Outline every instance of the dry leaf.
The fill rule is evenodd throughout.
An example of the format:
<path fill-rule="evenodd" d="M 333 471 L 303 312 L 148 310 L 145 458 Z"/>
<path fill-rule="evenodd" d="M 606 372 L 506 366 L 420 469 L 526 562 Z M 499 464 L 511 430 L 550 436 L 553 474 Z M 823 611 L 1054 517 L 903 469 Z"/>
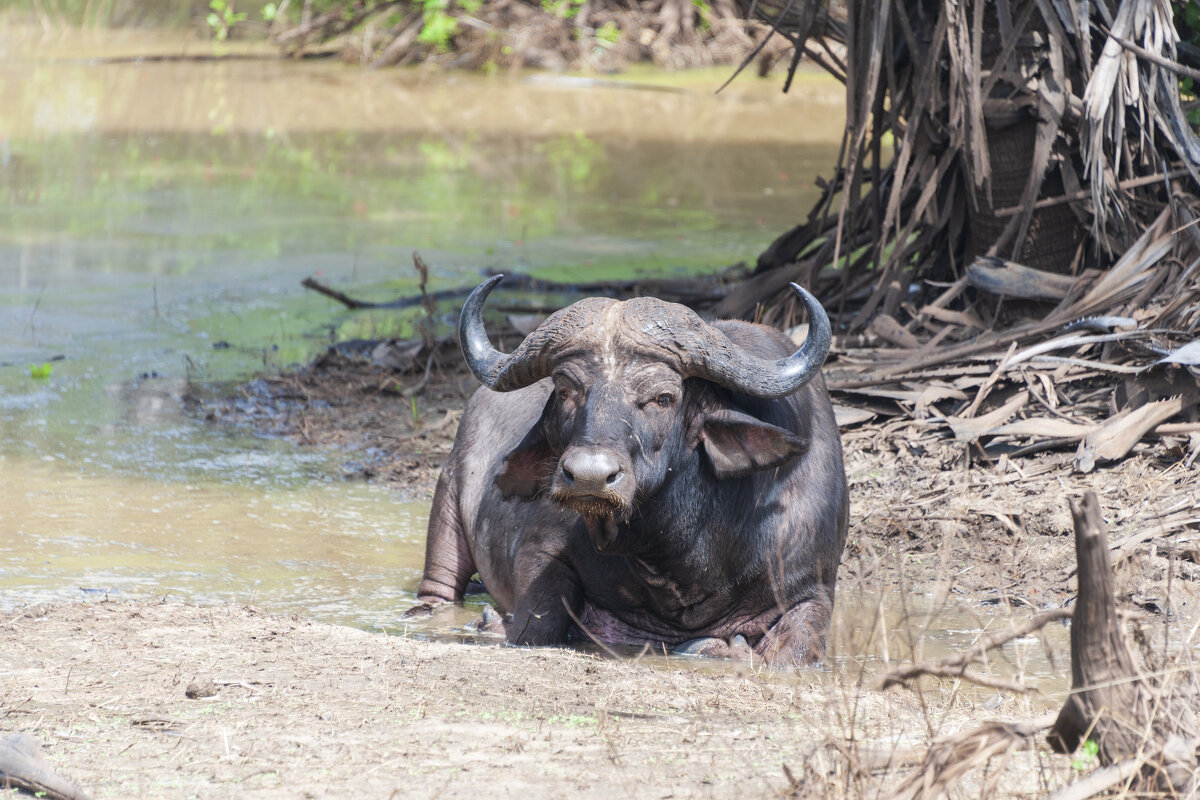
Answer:
<path fill-rule="evenodd" d="M 1135 410 L 1114 416 L 1082 440 L 1076 458 L 1076 466 L 1082 472 L 1090 472 L 1098 461 L 1106 461 L 1120 459 L 1151 429 L 1182 411 L 1184 404 L 1182 396 L 1149 403 Z"/>
<path fill-rule="evenodd" d="M 1027 404 L 1030 395 L 1028 391 L 1021 391 L 1003 406 L 981 416 L 965 419 L 957 417 L 946 417 L 946 421 L 954 432 L 956 440 L 963 442 L 969 442 L 976 441 L 979 437 L 1000 426 L 1006 422 L 1022 408 Z"/>
<path fill-rule="evenodd" d="M 840 405 L 835 403 L 833 406 L 837 426 L 842 429 L 871 420 L 877 415 L 873 412 L 860 408 Z"/>
<path fill-rule="evenodd" d="M 1098 426 L 1072 422 L 1061 418 L 1045 417 L 1036 417 L 1027 419 L 1013 421 L 988 431 L 987 435 L 1000 435 L 1025 436 L 1060 439 L 1082 439 Z"/>

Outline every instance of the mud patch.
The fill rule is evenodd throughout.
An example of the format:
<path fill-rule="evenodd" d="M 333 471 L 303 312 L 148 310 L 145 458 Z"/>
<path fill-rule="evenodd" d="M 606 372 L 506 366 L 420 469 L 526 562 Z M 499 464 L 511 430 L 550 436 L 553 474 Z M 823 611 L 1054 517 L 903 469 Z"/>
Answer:
<path fill-rule="evenodd" d="M 260 378 L 238 386 L 196 386 L 184 399 L 191 413 L 214 423 L 249 427 L 265 435 L 289 439 L 299 446 L 344 453 L 343 473 L 347 478 L 379 481 L 411 497 L 431 495 L 442 465 L 451 448 L 466 399 L 479 386 L 458 358 L 442 367 L 435 364 L 423 389 L 406 397 L 405 393 L 423 381 L 422 373 L 408 374 L 379 369 L 360 359 L 332 350 L 312 365 L 292 372 Z"/>
<path fill-rule="evenodd" d="M 1022 721 L 1061 707 L 1065 688 L 1022 695 L 925 678 L 909 690 L 875 690 L 876 673 L 899 661 L 925 657 L 948 622 L 939 609 L 985 608 L 973 630 L 1001 628 L 1039 608 L 1071 604 L 1073 559 L 1064 497 L 1091 486 L 1108 505 L 1123 605 L 1144 626 L 1189 624 L 1196 617 L 1198 574 L 1185 543 L 1196 536 L 1180 507 L 1196 508 L 1194 473 L 1160 465 L 1151 451 L 1085 477 L 1072 471 L 1069 456 L 1051 454 L 991 468 L 968 465 L 956 445 L 909 441 L 881 425 L 843 432 L 852 497 L 852 525 L 839 588 L 843 607 L 851 596 L 880 598 L 834 624 L 830 668 L 810 671 L 775 671 L 680 657 L 617 661 L 574 650 L 472 645 L 373 633 L 230 606 L 206 608 L 169 603 L 92 603 L 23 609 L 0 622 L 0 632 L 20 646 L 0 649 L 4 728 L 38 737 L 52 766 L 96 797 L 399 797 L 486 792 L 487 796 L 786 797 L 854 798 L 887 796 L 921 762 L 930 743 L 994 719 Z M 305 447 L 345 451 L 348 475 L 385 483 L 410 496 L 428 494 L 454 437 L 457 417 L 475 382 L 456 369 L 433 370 L 412 417 L 412 401 L 401 394 L 421 376 L 392 375 L 351 359 L 328 359 L 306 370 L 252 382 L 233 395 L 193 392 L 191 410 L 217 424 L 246 425 Z M 1039 743 L 1008 755 L 1000 797 L 1037 797 L 1077 778 L 1070 762 Z M 961 796 L 978 796 L 990 775 L 981 769 L 958 785 Z M 1065 674 L 1067 661 L 1046 647 L 1049 664 Z"/>
<path fill-rule="evenodd" d="M 1200 539 L 1200 517 L 1182 512 L 1200 507 L 1197 473 L 1151 447 L 1091 475 L 1074 471 L 1072 454 L 1050 452 L 985 467 L 967 460 L 962 444 L 918 435 L 893 422 L 848 426 L 842 436 L 851 495 L 850 533 L 839 586 L 872 591 L 900 589 L 938 598 L 955 597 L 967 605 L 1048 608 L 1069 604 L 1074 592 L 1074 554 L 1066 499 L 1095 489 L 1104 503 L 1120 575 L 1119 592 L 1127 603 L 1144 612 L 1194 614 L 1200 582 L 1195 543 Z M 464 403 L 478 385 L 458 359 L 445 358 L 418 397 L 415 420 L 412 400 L 401 395 L 422 376 L 391 373 L 334 352 L 306 369 L 254 381 L 239 388 L 237 396 L 192 396 L 192 409 L 217 423 L 245 425 L 311 447 L 344 451 L 346 475 L 381 482 L 410 497 L 429 496 L 451 446 Z M 1168 599 L 1167 584 L 1177 582 Z"/>
<path fill-rule="evenodd" d="M 420 641 L 270 615 L 239 607 L 200 608 L 172 603 L 96 603 L 30 609 L 2 621 L 0 629 L 22 645 L 0 653 L 0 696 L 5 697 L 4 724 L 40 738 L 52 766 L 96 797 L 180 798 L 395 797 L 476 794 L 491 797 L 637 797 L 850 796 L 868 783 L 885 785 L 917 757 L 930 732 L 950 733 L 980 711 L 971 697 L 950 691 L 928 691 L 920 702 L 910 693 L 864 690 L 859 672 L 711 671 L 694 659 L 631 663 L 553 648 L 528 649 Z M 1015 755 L 1008 796 L 1031 796 L 1061 773 L 1040 752 Z M 189 691 L 200 684 L 216 691 Z"/>

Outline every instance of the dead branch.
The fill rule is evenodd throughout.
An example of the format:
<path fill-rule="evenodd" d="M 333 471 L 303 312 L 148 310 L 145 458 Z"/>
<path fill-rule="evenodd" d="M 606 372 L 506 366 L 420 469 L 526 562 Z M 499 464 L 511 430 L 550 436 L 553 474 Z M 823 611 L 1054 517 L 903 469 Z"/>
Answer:
<path fill-rule="evenodd" d="M 968 672 L 968 666 L 982 661 L 986 653 L 1011 641 L 1025 636 L 1053 621 L 1070 618 L 1073 612 L 1071 608 L 1059 608 L 1042 612 L 1018 626 L 983 638 L 969 650 L 939 659 L 900 666 L 888 672 L 880 679 L 878 688 L 885 689 L 898 685 L 906 685 L 909 680 L 925 675 L 960 678 L 991 687 L 1016 692 L 1027 692 L 1036 688 L 1025 685 Z"/>
<path fill-rule="evenodd" d="M 712 304 L 724 295 L 719 276 L 699 276 L 689 279 L 665 279 L 564 282 L 550 281 L 519 273 L 506 273 L 500 289 L 550 294 L 588 294 L 626 297 L 648 295 L 696 308 L 702 308 Z M 428 309 L 432 303 L 465 297 L 474 289 L 473 285 L 403 296 L 392 300 L 379 302 L 356 299 L 310 277 L 301 282 L 302 286 L 327 296 L 352 309 L 400 309 L 422 306 Z"/>
<path fill-rule="evenodd" d="M 339 291 L 317 281 L 316 279 L 310 277 L 302 280 L 301 285 L 306 288 L 310 289 L 333 299 L 352 309 L 357 309 L 378 307 L 378 304 L 373 303 L 366 301 L 359 301 Z"/>
<path fill-rule="evenodd" d="M 922 766 L 911 774 L 887 796 L 901 800 L 933 800 L 947 796 L 950 789 L 969 772 L 988 764 L 994 758 L 1000 758 L 1001 763 L 997 770 L 1002 769 L 1014 752 L 1029 745 L 1031 739 L 1049 727 L 1054 719 L 1052 714 L 1028 721 L 1015 723 L 989 722 L 973 730 L 945 737 L 934 743 L 927 753 Z"/>

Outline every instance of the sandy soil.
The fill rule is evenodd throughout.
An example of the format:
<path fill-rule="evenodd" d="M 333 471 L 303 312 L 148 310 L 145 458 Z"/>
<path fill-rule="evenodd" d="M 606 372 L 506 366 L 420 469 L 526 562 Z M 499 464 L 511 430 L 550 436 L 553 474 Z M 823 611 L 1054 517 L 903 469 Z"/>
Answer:
<path fill-rule="evenodd" d="M 616 660 L 582 652 L 437 642 L 363 632 L 231 607 L 199 608 L 176 604 L 94 603 L 27 609 L 0 622 L 6 646 L 0 653 L 3 730 L 30 733 L 42 741 L 51 764 L 96 797 L 429 797 L 466 792 L 491 796 L 770 797 L 886 797 L 923 757 L 930 742 L 994 719 L 1027 720 L 1061 706 L 1062 694 L 1022 696 L 925 679 L 917 690 L 875 690 L 877 661 L 903 659 L 893 637 L 874 629 L 856 639 L 836 630 L 842 660 L 830 671 L 781 672 L 679 659 Z M 968 466 L 960 446 L 923 436 L 915 423 L 893 422 L 843 431 L 852 496 L 852 525 L 840 586 L 964 605 L 1007 603 L 1015 620 L 1071 601 L 1073 558 L 1066 498 L 1093 487 L 1101 496 L 1112 530 L 1122 604 L 1149 625 L 1195 625 L 1200 602 L 1195 529 L 1196 471 L 1176 466 L 1169 444 L 1148 445 L 1121 464 L 1086 475 L 1073 472 L 1071 453 L 1051 453 L 990 467 Z M 419 401 L 417 416 L 399 390 L 417 379 L 387 376 L 339 359 L 319 369 L 253 382 L 231 397 L 191 397 L 195 412 L 220 424 L 247 424 L 294 439 L 299 446 L 343 449 L 352 472 L 417 496 L 430 493 L 473 381 L 456 370 L 437 375 Z M 984 781 L 1003 770 L 1000 797 L 1038 797 L 1080 774 L 1038 739 L 1000 765 L 970 773 L 953 796 L 978 797 Z"/>
<path fill-rule="evenodd" d="M 838 796 L 871 776 L 852 775 L 839 751 L 853 734 L 861 759 L 912 761 L 932 725 L 941 733 L 953 732 L 970 719 L 971 700 L 944 690 L 926 694 L 924 713 L 913 694 L 856 689 L 853 674 L 757 672 L 748 668 L 704 671 L 693 661 L 622 662 L 573 651 L 419 641 L 263 614 L 249 608 L 200 608 L 178 604 L 96 603 L 34 609 L 4 620 L 0 630 L 19 646 L 6 648 L 0 658 L 0 695 L 5 698 L 5 726 L 38 736 L 55 768 L 97 797 L 208 798 L 497 796 L 502 797 L 645 797 Z M 1032 794 L 1042 780 L 1054 780 L 1054 766 L 1030 751 L 1014 773 Z"/>

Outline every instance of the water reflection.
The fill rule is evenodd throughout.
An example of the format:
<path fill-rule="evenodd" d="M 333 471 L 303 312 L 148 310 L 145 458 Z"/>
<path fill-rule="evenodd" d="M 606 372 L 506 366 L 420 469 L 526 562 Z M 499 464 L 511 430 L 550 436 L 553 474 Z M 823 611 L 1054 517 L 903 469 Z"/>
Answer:
<path fill-rule="evenodd" d="M 829 80 L 800 81 L 786 97 L 775 82 L 740 81 L 720 96 L 711 95 L 727 71 L 680 77 L 637 75 L 635 81 L 673 82 L 677 91 L 661 92 L 559 81 L 396 70 L 370 71 L 340 64 L 249 59 L 208 62 L 133 60 L 139 54 L 197 54 L 209 45 L 143 31 L 45 37 L 10 25 L 0 30 L 0 573 L 0 606 L 110 594 L 243 602 L 363 627 L 394 625 L 419 579 L 427 505 L 338 479 L 339 458 L 204 425 L 184 414 L 179 398 L 189 384 L 233 380 L 306 360 L 332 337 L 352 331 L 382 336 L 403 328 L 402 315 L 353 315 L 298 287 L 309 274 L 381 298 L 412 291 L 411 251 L 421 249 L 439 285 L 470 283 L 482 267 L 517 268 L 554 278 L 711 270 L 754 256 L 812 202 L 814 176 L 834 162 L 842 125 L 841 88 Z M 50 374 L 35 378 L 28 365 L 44 363 Z M 233 46 L 234 55 L 263 55 L 262 50 Z"/>
<path fill-rule="evenodd" d="M 845 586 L 839 589 L 830 643 L 830 660 L 841 673 L 874 677 L 904 662 L 924 662 L 962 653 L 986 636 L 1000 633 L 1028 619 L 1036 612 L 1028 608 L 968 605 L 952 594 L 939 596 Z M 1049 623 L 1039 633 L 1023 637 L 987 653 L 985 663 L 972 664 L 969 671 L 1008 680 L 1019 679 L 1038 687 L 1043 694 L 1063 691 L 1068 688 L 1069 630 L 1065 623 Z M 980 702 L 994 696 L 995 690 L 964 684 L 964 689 Z"/>

